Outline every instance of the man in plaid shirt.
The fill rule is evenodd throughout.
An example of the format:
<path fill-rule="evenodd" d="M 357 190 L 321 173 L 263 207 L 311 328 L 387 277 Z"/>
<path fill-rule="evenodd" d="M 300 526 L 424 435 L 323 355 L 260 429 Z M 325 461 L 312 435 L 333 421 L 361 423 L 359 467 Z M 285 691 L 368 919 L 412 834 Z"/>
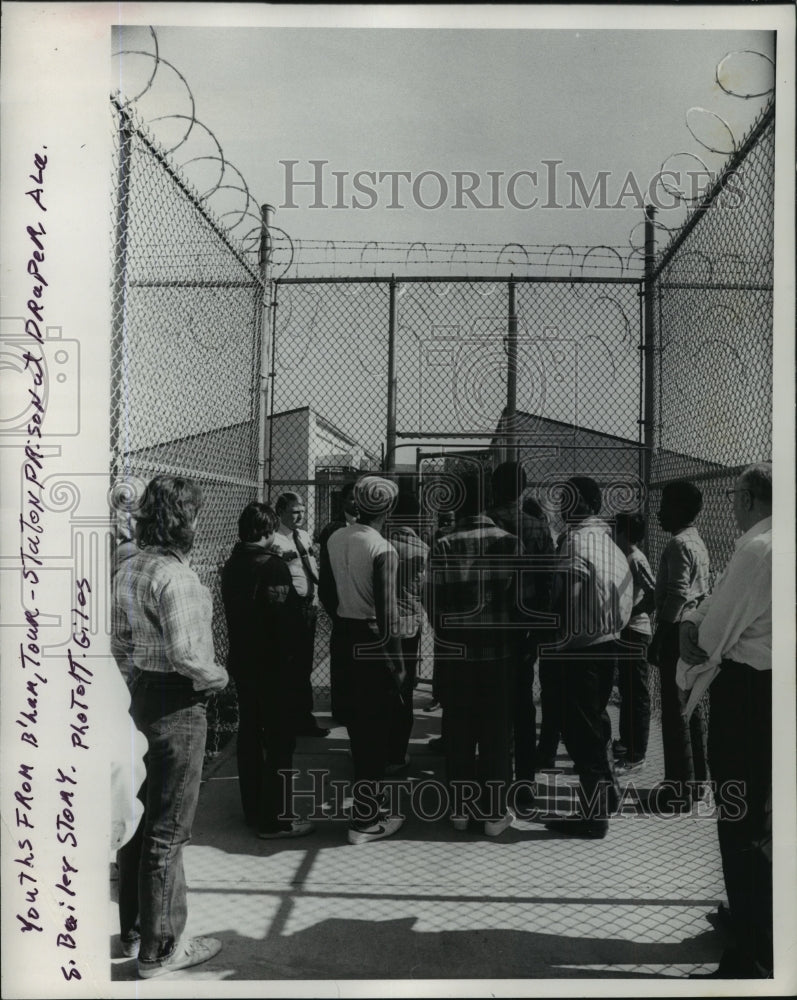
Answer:
<path fill-rule="evenodd" d="M 482 819 L 487 836 L 497 836 L 511 824 L 514 815 L 506 807 L 506 788 L 512 777 L 511 747 L 518 622 L 519 540 L 482 513 L 482 476 L 469 470 L 460 479 L 465 495 L 457 516 L 454 532 L 436 541 L 429 567 L 431 615 L 436 635 L 436 654 L 441 674 L 441 701 L 445 715 L 447 775 L 453 796 L 455 829 L 466 829 L 470 817 Z"/>
<path fill-rule="evenodd" d="M 211 937 L 186 938 L 186 887 L 182 858 L 183 846 L 189 841 L 199 793 L 207 729 L 206 706 L 209 695 L 227 686 L 227 671 L 215 662 L 212 632 L 212 598 L 188 562 L 202 500 L 200 489 L 192 480 L 159 475 L 149 483 L 136 518 L 136 539 L 140 550 L 119 566 L 114 581 L 112 651 L 131 689 L 131 716 L 147 739 L 146 778 L 142 793 L 145 805 L 141 826 L 132 840 L 119 851 L 120 911 L 123 953 L 137 956 L 139 977 L 152 978 L 207 961 L 221 950 L 221 941 Z"/>

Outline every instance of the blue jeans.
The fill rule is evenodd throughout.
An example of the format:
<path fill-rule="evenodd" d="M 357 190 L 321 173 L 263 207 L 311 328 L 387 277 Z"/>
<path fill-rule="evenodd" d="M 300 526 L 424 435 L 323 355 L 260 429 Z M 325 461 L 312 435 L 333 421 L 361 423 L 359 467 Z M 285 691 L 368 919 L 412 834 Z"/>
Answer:
<path fill-rule="evenodd" d="M 139 960 L 149 962 L 165 960 L 175 949 L 185 928 L 187 917 L 186 887 L 182 855 L 183 847 L 189 842 L 199 794 L 207 730 L 206 695 L 194 692 L 190 681 L 178 674 L 140 673 L 131 684 L 132 700 L 130 712 L 137 726 L 147 738 L 149 746 L 145 759 L 147 777 L 142 793 L 145 804 L 139 854 L 136 848 L 119 851 L 120 880 L 129 884 L 137 870 L 139 920 L 141 935 Z"/>

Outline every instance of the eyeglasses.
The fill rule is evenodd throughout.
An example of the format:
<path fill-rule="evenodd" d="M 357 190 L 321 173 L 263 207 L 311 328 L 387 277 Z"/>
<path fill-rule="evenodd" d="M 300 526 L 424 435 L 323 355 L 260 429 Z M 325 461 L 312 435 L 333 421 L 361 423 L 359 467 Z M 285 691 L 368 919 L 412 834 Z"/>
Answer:
<path fill-rule="evenodd" d="M 735 494 L 740 493 L 750 493 L 750 490 L 746 488 L 742 488 L 740 489 L 731 489 L 725 490 L 725 495 L 727 498 L 732 500 Z"/>

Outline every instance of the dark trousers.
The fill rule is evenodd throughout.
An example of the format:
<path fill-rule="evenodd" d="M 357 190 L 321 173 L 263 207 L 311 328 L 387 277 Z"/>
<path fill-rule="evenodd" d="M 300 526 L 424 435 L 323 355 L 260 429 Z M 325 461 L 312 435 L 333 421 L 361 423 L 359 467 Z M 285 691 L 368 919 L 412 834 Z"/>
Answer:
<path fill-rule="evenodd" d="M 516 683 L 516 661 L 512 655 L 487 661 L 467 660 L 446 665 L 451 677 L 444 689 L 444 699 L 446 773 L 451 789 L 452 803 L 457 803 L 459 794 L 452 784 L 462 782 L 478 785 L 479 791 L 476 802 L 481 819 L 500 819 L 506 813 L 506 789 L 512 778 L 513 699 Z"/>
<path fill-rule="evenodd" d="M 620 693 L 619 732 L 620 742 L 626 747 L 631 760 L 645 757 L 648 743 L 650 722 L 650 702 L 648 680 L 647 648 L 652 637 L 626 628 L 620 637 L 626 645 L 618 657 L 618 685 Z M 628 647 L 637 647 L 637 652 Z"/>
<path fill-rule="evenodd" d="M 351 706 L 352 699 L 350 670 L 347 668 L 349 657 L 347 646 L 346 630 L 337 616 L 333 616 L 330 639 L 330 681 L 331 711 L 332 715 L 339 723 L 346 725 Z"/>
<path fill-rule="evenodd" d="M 194 692 L 190 681 L 177 674 L 140 673 L 131 684 L 132 702 L 130 712 L 137 726 L 149 741 L 145 757 L 146 783 L 141 792 L 146 804 L 140 832 L 118 852 L 120 886 L 125 885 L 125 915 L 120 911 L 120 921 L 128 924 L 133 907 L 132 887 L 137 886 L 141 942 L 139 956 L 142 961 L 159 961 L 172 953 L 185 929 L 187 917 L 187 891 L 183 867 L 182 849 L 189 841 L 199 794 L 207 730 L 206 698 Z"/>
<path fill-rule="evenodd" d="M 289 821 L 278 819 L 290 812 L 288 792 L 284 772 L 292 768 L 295 740 L 288 700 L 277 692 L 264 690 L 262 683 L 239 675 L 236 679 L 239 713 L 237 741 L 237 757 L 239 784 L 242 806 L 246 822 L 260 831 L 272 832 L 289 825 Z"/>
<path fill-rule="evenodd" d="M 716 783 L 718 812 L 717 830 L 729 907 L 737 941 L 736 951 L 740 974 L 770 975 L 773 967 L 772 938 L 773 919 L 772 880 L 772 709 L 771 670 L 758 671 L 745 664 L 724 661 L 710 688 L 710 720 L 708 749 L 712 778 Z"/>
<path fill-rule="evenodd" d="M 546 763 L 555 763 L 561 734 L 563 709 L 562 702 L 561 667 L 559 661 L 541 656 L 539 662 L 541 723 L 537 749 L 538 759 Z"/>
<path fill-rule="evenodd" d="M 676 668 L 679 655 L 679 624 L 662 623 L 658 628 L 654 641 L 657 647 L 656 655 L 660 676 L 661 702 L 661 721 L 665 776 L 665 780 L 679 782 L 702 782 L 708 779 L 707 750 L 707 724 L 704 707 L 699 703 L 687 723 L 682 710 L 685 697 L 676 684 Z M 690 793 L 684 788 L 685 795 Z"/>
<path fill-rule="evenodd" d="M 346 722 L 351 748 L 354 778 L 352 817 L 355 823 L 368 824 L 376 819 L 383 800 L 378 784 L 384 779 L 388 756 L 389 736 L 393 717 L 398 709 L 399 694 L 388 663 L 379 646 L 374 645 L 378 637 L 366 622 L 342 618 L 337 620 L 341 630 L 341 655 L 345 656 L 345 668 L 349 677 L 351 698 Z M 360 644 L 373 647 L 358 653 L 357 648 Z"/>
<path fill-rule="evenodd" d="M 396 710 L 393 714 L 390 729 L 388 745 L 388 763 L 402 765 L 405 761 L 414 720 L 413 700 L 418 664 L 418 654 L 421 634 L 420 629 L 415 636 L 401 638 L 402 656 L 406 674 L 405 680 L 401 688 L 401 703 L 397 705 Z"/>
<path fill-rule="evenodd" d="M 534 672 L 534 659 L 527 649 L 525 638 L 517 652 L 514 699 L 514 777 L 519 780 L 534 781 L 536 751 L 536 709 L 533 696 Z"/>
<path fill-rule="evenodd" d="M 313 715 L 313 690 L 311 677 L 314 664 L 314 653 L 317 618 L 317 608 L 302 598 L 297 598 L 299 611 L 293 651 L 298 683 L 296 707 L 298 716 L 297 725 L 299 730 L 316 727 L 316 721 Z"/>
<path fill-rule="evenodd" d="M 590 820 L 606 821 L 618 802 L 613 768 L 608 753 L 611 737 L 611 725 L 607 708 L 613 685 L 617 648 L 616 643 L 610 642 L 587 648 L 569 655 L 568 659 L 560 660 L 560 679 L 562 699 L 562 737 L 580 780 L 583 810 Z"/>

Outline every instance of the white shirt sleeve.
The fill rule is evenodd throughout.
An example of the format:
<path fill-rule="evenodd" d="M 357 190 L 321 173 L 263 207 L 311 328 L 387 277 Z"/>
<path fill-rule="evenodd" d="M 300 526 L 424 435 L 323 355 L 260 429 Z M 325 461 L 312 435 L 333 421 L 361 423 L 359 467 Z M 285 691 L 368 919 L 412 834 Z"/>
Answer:
<path fill-rule="evenodd" d="M 696 609 L 685 616 L 686 620 L 692 621 L 699 626 L 699 644 L 709 656 L 710 660 L 718 662 L 737 642 L 747 628 L 769 609 L 771 602 L 771 551 L 763 554 L 753 546 L 748 546 L 738 550 L 720 578 L 712 594 Z"/>

